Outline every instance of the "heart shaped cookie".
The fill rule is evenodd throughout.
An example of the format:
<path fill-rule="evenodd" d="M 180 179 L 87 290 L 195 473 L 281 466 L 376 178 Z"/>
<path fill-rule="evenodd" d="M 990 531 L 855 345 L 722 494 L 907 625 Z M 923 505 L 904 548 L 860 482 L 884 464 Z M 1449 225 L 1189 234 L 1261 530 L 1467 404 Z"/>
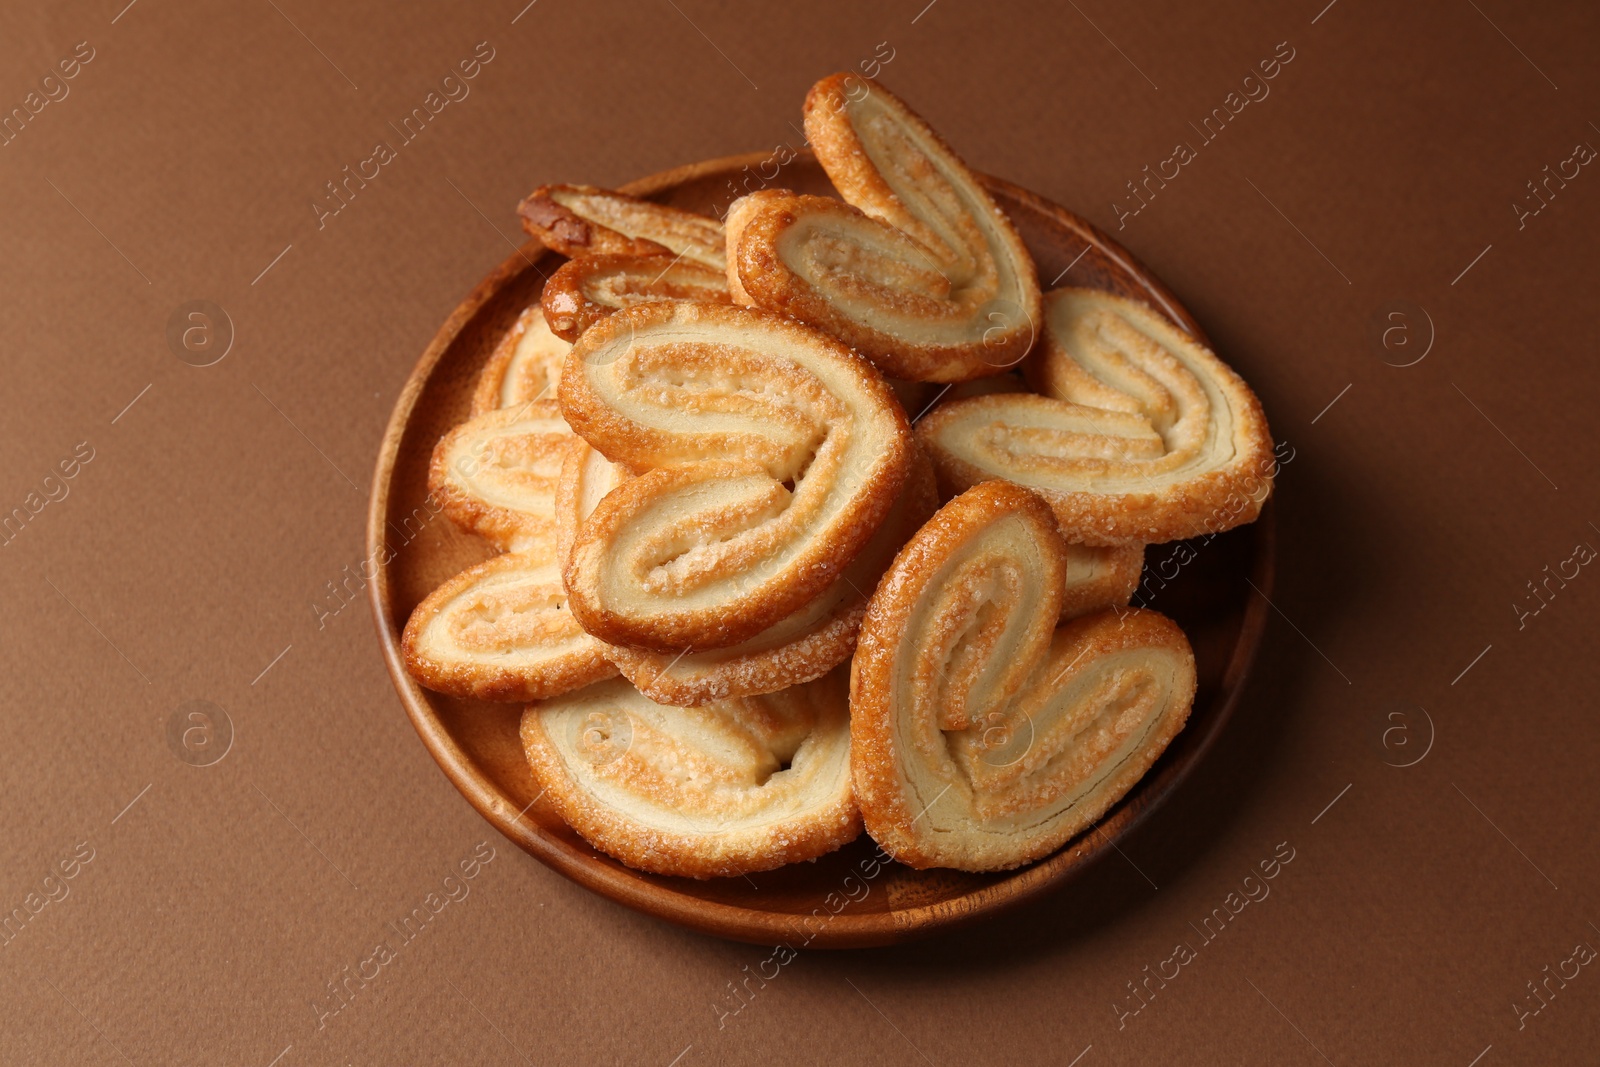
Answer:
<path fill-rule="evenodd" d="M 938 467 L 942 492 L 953 494 L 987 479 L 1001 478 L 1035 489 L 1050 502 L 1070 538 L 1092 545 L 1156 543 L 1214 533 L 1254 520 L 1270 491 L 1276 466 L 1271 436 L 1259 401 L 1242 379 L 1199 342 L 1145 305 L 1100 291 L 1064 288 L 1048 294 L 1042 346 L 1026 365 L 1028 379 L 1043 395 L 1012 393 L 979 396 L 939 405 L 917 423 L 918 439 Z"/>
<path fill-rule="evenodd" d="M 1004 482 L 987 482 L 948 503 L 904 548 L 869 603 L 852 667 L 852 764 L 857 797 L 869 833 L 887 851 L 908 866 L 992 870 L 1016 867 L 1051 853 L 1103 815 L 1148 769 L 1187 720 L 1196 685 L 1194 656 L 1181 630 L 1163 615 L 1143 610 L 1098 611 L 1058 626 L 1068 567 L 1067 548 L 1050 509 L 1036 493 Z"/>
<path fill-rule="evenodd" d="M 818 159 L 846 202 L 767 190 L 742 199 L 730 210 L 728 226 L 729 281 L 736 300 L 783 312 L 846 341 L 890 376 L 917 381 L 954 382 L 999 373 L 1019 363 L 1035 341 L 1041 296 L 1033 261 L 1014 228 L 966 165 L 919 116 L 880 84 L 839 73 L 815 84 L 805 102 L 805 129 Z"/>
<path fill-rule="evenodd" d="M 730 305 L 657 303 L 621 310 L 583 334 L 563 367 L 560 405 L 573 429 L 608 459 L 643 473 L 607 493 L 577 531 L 564 573 L 573 611 L 585 629 L 611 643 L 676 653 L 725 647 L 754 636 L 798 610 L 830 586 L 881 524 L 904 482 L 913 454 L 907 420 L 888 386 L 870 365 L 838 341 L 780 316 Z"/>

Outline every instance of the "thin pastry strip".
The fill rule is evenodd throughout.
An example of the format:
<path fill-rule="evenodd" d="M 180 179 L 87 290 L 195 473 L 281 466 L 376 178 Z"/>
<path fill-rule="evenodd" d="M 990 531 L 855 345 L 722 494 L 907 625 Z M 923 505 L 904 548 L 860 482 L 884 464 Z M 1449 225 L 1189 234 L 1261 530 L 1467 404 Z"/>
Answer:
<path fill-rule="evenodd" d="M 579 527 L 608 493 L 632 477 L 631 472 L 621 465 L 612 463 L 580 437 L 573 435 L 565 446 L 555 504 L 556 526 L 556 559 L 559 566 L 565 569 Z"/>
<path fill-rule="evenodd" d="M 560 405 L 573 429 L 607 457 L 644 473 L 606 495 L 578 532 L 564 573 L 574 612 L 587 630 L 608 642 L 671 652 L 725 647 L 759 634 L 821 594 L 856 555 L 885 517 L 903 483 L 913 455 L 907 420 L 888 386 L 865 361 L 836 340 L 780 316 L 729 305 L 657 303 L 621 310 L 583 334 L 563 370 Z"/>
<path fill-rule="evenodd" d="M 768 190 L 737 201 L 729 213 L 729 274 L 735 299 L 790 315 L 838 337 L 872 359 L 887 375 L 919 381 L 954 382 L 995 374 L 1018 364 L 1033 344 L 1039 319 L 1040 292 L 1033 262 L 1015 229 L 964 163 L 921 118 L 880 84 L 858 94 L 848 87 L 870 84 L 841 73 L 816 83 L 805 103 L 805 129 L 818 159 L 846 202 Z"/>
<path fill-rule="evenodd" d="M 731 303 L 725 272 L 714 270 L 701 264 L 664 255 L 641 256 L 609 254 L 585 256 L 568 261 L 549 278 L 540 297 L 543 311 L 553 333 L 568 342 L 575 341 L 586 329 L 618 309 L 646 302 L 666 300 Z"/>
<path fill-rule="evenodd" d="M 726 274 L 727 282 L 733 302 L 741 306 L 756 306 L 757 302 L 743 286 L 737 263 L 737 253 L 742 241 L 746 225 L 769 210 L 781 207 L 797 194 L 782 188 L 758 190 L 735 199 L 729 206 L 724 220 L 727 261 Z"/>
<path fill-rule="evenodd" d="M 624 681 L 612 681 L 527 707 L 520 732 L 533 775 L 563 818 L 589 843 L 632 867 L 658 874 L 699 878 L 739 876 L 821 856 L 856 838 L 862 826 L 851 795 L 846 684 L 842 670 L 811 683 L 768 695 L 723 701 L 697 708 L 677 708 L 653 703 Z"/>
<path fill-rule="evenodd" d="M 553 561 L 537 553 L 501 555 L 462 572 L 439 587 L 414 610 L 403 632 L 402 649 L 409 673 L 427 688 L 459 697 L 493 701 L 528 701 L 548 698 L 613 676 L 616 672 L 605 656 L 603 644 L 584 633 L 564 607 L 566 597 Z"/>
<path fill-rule="evenodd" d="M 525 309 L 497 346 L 480 374 L 471 405 L 471 415 L 479 415 L 492 410 L 519 406 L 530 401 L 554 400 L 562 363 L 571 345 L 551 332 L 540 306 L 536 304 Z"/>
<path fill-rule="evenodd" d="M 1141 544 L 1106 547 L 1097 547 L 1066 543 L 1065 574 L 1061 613 L 1062 620 L 1109 608 L 1126 608 L 1141 581 L 1145 546 Z"/>
<path fill-rule="evenodd" d="M 609 645 L 607 655 L 626 677 L 652 701 L 692 707 L 726 698 L 773 692 L 820 677 L 849 657 L 853 650 L 868 597 L 900 547 L 939 506 L 931 465 L 920 455 L 889 518 L 830 588 L 795 613 L 748 640 L 728 647 L 701 652 L 671 654 Z"/>
<path fill-rule="evenodd" d="M 1069 539 L 1092 545 L 1156 543 L 1218 532 L 1255 520 L 1270 490 L 1275 469 L 1272 439 L 1259 401 L 1241 378 L 1205 347 L 1144 304 L 1095 290 L 1061 289 L 1047 296 L 1043 346 L 1025 367 L 1030 381 L 1046 395 L 1004 394 L 981 396 L 938 406 L 917 424 L 918 438 L 938 468 L 942 493 L 953 494 L 987 479 L 1001 478 L 1034 488 L 1051 503 Z"/>
<path fill-rule="evenodd" d="M 440 438 L 430 462 L 429 491 L 452 521 L 506 551 L 544 551 L 555 559 L 555 498 L 565 446 L 572 434 L 555 401 L 546 400 L 490 411 L 467 420 Z"/>
<path fill-rule="evenodd" d="M 726 269 L 723 228 L 717 220 L 617 192 L 584 185 L 559 184 L 539 187 L 518 206 L 524 229 L 554 251 L 572 257 L 601 254 L 678 256 L 720 272 Z"/>
<path fill-rule="evenodd" d="M 1057 626 L 1067 565 L 1067 548 L 1049 508 L 1037 494 L 1009 483 L 991 482 L 975 487 L 945 506 L 902 551 L 870 602 L 853 663 L 851 700 L 853 776 L 868 833 L 892 856 L 916 868 L 943 866 L 975 871 L 1013 868 L 1049 854 L 1097 820 L 1140 779 L 1186 722 L 1196 688 L 1194 656 L 1180 628 L 1151 611 L 1097 612 Z"/>

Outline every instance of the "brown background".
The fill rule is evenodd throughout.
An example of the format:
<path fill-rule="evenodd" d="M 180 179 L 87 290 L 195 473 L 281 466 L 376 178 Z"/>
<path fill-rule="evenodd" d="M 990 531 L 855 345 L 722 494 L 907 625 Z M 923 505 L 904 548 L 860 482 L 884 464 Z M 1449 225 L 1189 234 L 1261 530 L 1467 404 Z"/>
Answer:
<path fill-rule="evenodd" d="M 4 339 L 0 512 L 19 505 L 81 441 L 94 459 L 0 553 L 8 720 L 0 769 L 0 912 L 20 906 L 82 841 L 95 856 L 0 952 L 0 1059 L 7 1063 L 751 1063 L 1430 1063 L 1594 1063 L 1600 976 L 1587 967 L 1519 1030 L 1527 983 L 1600 935 L 1595 841 L 1599 577 L 1586 568 L 1520 629 L 1513 605 L 1582 541 L 1598 546 L 1593 308 L 1600 174 L 1588 166 L 1520 231 L 1510 203 L 1583 140 L 1600 146 L 1600 16 L 1590 4 L 1308 2 L 1018 5 L 941 0 L 769 10 L 708 0 L 606 5 L 557 0 L 479 6 L 78 0 L 0 14 L 0 106 L 13 107 L 82 39 L 96 56 L 0 155 L 0 323 Z M 1081 880 L 1027 911 L 905 949 L 800 956 L 735 1015 L 717 1009 L 770 951 L 689 934 L 614 906 L 549 872 L 498 837 L 451 788 L 416 740 L 385 675 L 364 600 L 319 620 L 316 607 L 359 559 L 371 461 L 399 385 L 440 322 L 517 238 L 514 203 L 540 181 L 615 183 L 688 161 L 793 142 L 804 90 L 818 76 L 871 58 L 885 40 L 895 56 L 881 74 L 975 164 L 1079 210 L 1128 245 L 1175 289 L 1263 398 L 1277 436 L 1297 449 L 1280 482 L 1281 560 L 1275 619 L 1241 709 L 1210 759 L 1157 817 Z M 320 231 L 310 202 L 484 40 L 496 51 L 470 89 Z M 484 839 L 496 858 L 352 1005 L 319 1030 L 311 1003 Z M 1120 232 L 1111 203 L 1284 40 L 1295 59 Z M 1117 1025 L 1128 990 L 1283 841 L 1296 858 L 1153 1002 Z M 173 309 L 198 298 L 224 306 L 237 334 L 227 358 L 205 369 L 179 362 L 165 340 Z M 226 759 L 202 769 L 178 761 L 165 736 L 174 708 L 197 698 L 225 707 L 237 733 Z M 1418 364 L 1429 326 L 1408 310 L 1409 349 L 1383 349 L 1371 325 L 1401 300 L 1423 308 L 1437 338 Z"/>

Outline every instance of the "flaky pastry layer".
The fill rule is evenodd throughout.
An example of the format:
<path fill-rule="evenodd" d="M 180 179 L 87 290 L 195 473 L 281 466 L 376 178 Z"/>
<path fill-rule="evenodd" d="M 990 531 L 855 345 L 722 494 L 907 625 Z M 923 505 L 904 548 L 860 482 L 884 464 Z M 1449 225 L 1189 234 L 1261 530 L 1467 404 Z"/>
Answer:
<path fill-rule="evenodd" d="M 1061 611 L 1062 620 L 1109 608 L 1125 608 L 1141 582 L 1145 546 L 1141 543 L 1107 547 L 1089 546 L 1068 542 L 1066 546 L 1064 584 Z"/>
<path fill-rule="evenodd" d="M 555 499 L 556 539 L 556 562 L 564 570 L 571 555 L 572 546 L 582 523 L 606 495 L 633 476 L 628 469 L 609 460 L 575 433 L 565 447 Z"/>

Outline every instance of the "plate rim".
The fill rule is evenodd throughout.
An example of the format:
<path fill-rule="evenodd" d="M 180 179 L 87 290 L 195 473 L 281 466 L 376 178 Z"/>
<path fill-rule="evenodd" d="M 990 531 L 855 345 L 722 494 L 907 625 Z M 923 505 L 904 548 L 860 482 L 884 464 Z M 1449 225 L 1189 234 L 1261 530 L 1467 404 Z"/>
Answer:
<path fill-rule="evenodd" d="M 1233 715 L 1261 643 L 1276 566 L 1276 511 L 1270 498 L 1255 525 L 1256 546 L 1251 577 L 1257 595 L 1247 598 L 1238 636 L 1222 676 L 1220 703 L 1187 759 L 1145 776 L 1104 817 L 1052 854 L 1000 880 L 949 900 L 876 912 L 839 911 L 807 941 L 805 947 L 844 948 L 890 944 L 962 925 L 1019 905 L 1071 880 L 1151 816 L 1208 753 Z M 404 665 L 400 631 L 391 624 L 390 568 L 379 564 L 366 595 L 389 677 L 419 739 L 449 780 L 481 816 L 526 853 L 585 888 L 631 908 L 712 936 L 766 945 L 791 934 L 800 917 L 693 897 L 645 880 L 644 875 L 593 862 L 590 852 L 544 834 L 539 825 L 515 810 L 455 742 Z M 399 448 L 416 405 L 437 366 L 466 325 L 507 284 L 550 253 L 537 241 L 525 242 L 480 280 L 445 320 L 410 371 L 398 395 L 378 447 L 364 537 L 368 558 L 381 559 L 385 550 L 388 502 Z M 1131 253 L 1091 223 L 1062 206 L 1006 180 L 979 173 L 987 188 L 1020 202 L 1085 238 L 1125 269 L 1173 319 L 1210 347 L 1209 338 L 1172 291 Z M 620 191 L 645 197 L 709 174 L 758 165 L 771 157 L 771 151 L 755 151 L 706 160 L 660 171 L 620 186 Z M 806 148 L 795 159 L 814 158 Z"/>

